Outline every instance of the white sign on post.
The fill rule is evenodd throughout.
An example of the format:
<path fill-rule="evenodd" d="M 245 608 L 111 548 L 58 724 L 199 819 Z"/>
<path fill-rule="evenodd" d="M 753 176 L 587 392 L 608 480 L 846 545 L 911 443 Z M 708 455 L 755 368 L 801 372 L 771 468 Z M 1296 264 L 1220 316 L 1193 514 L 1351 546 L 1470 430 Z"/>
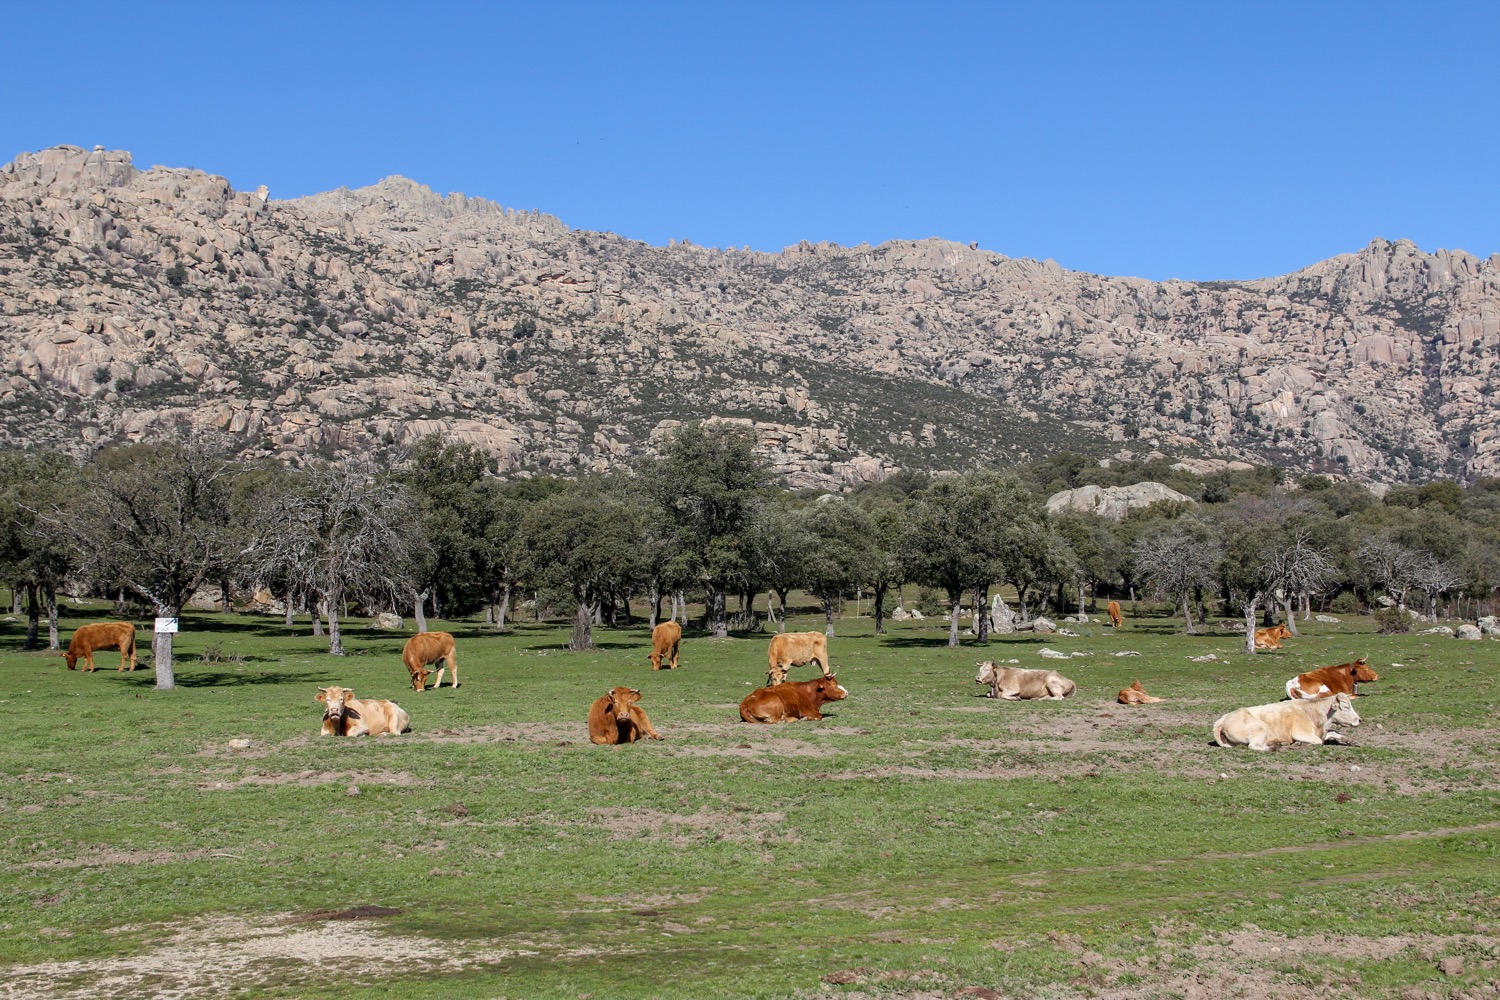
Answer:
<path fill-rule="evenodd" d="M 179 619 L 174 617 L 157 617 L 155 620 L 155 626 L 154 630 L 156 634 L 169 633 L 177 633 L 179 630 Z"/>

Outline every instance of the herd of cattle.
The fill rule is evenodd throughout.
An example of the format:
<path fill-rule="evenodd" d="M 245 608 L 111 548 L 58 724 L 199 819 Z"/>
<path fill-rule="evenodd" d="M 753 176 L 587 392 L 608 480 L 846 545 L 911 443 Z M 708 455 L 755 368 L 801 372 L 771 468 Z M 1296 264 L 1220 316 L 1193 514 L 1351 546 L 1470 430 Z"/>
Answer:
<path fill-rule="evenodd" d="M 1357 726 L 1361 720 L 1351 704 L 1359 682 L 1376 682 L 1379 676 L 1362 659 L 1297 675 L 1285 683 L 1286 701 L 1238 709 L 1219 718 L 1213 728 L 1214 742 L 1223 747 L 1244 746 L 1263 751 L 1278 746 L 1348 742 L 1331 726 Z M 846 699 L 848 692 L 833 676 L 826 635 L 819 632 L 775 634 L 769 644 L 767 684 L 746 696 L 739 706 L 740 718 L 747 723 L 775 723 L 801 719 L 820 720 L 824 702 Z M 335 686 L 319 689 L 314 699 L 325 706 L 320 734 L 340 736 L 398 734 L 410 731 L 410 716 L 392 700 L 355 698 L 352 689 Z M 609 745 L 662 739 L 640 705 L 641 691 L 617 686 L 592 703 L 587 717 L 591 743 Z M 1062 700 L 1075 694 L 1078 685 L 1054 670 L 1007 667 L 988 661 L 980 664 L 976 682 L 990 687 L 989 697 L 1005 700 Z M 453 688 L 459 686 L 455 640 L 449 632 L 422 632 L 408 639 L 401 654 L 415 692 L 425 692 L 432 667 L 437 664 L 435 688 L 440 688 L 446 672 Z M 79 627 L 64 656 L 70 671 L 82 658 L 85 672 L 95 671 L 94 652 L 117 648 L 121 655 L 120 671 L 136 669 L 134 623 L 101 622 Z M 653 670 L 678 668 L 682 629 L 670 620 L 654 627 L 649 661 Z M 1117 694 L 1119 704 L 1139 705 L 1164 701 L 1147 693 L 1138 679 Z M 1291 634 L 1284 625 L 1256 631 L 1256 647 L 1277 649 Z M 823 675 L 811 681 L 789 682 L 789 668 L 816 663 Z M 1118 604 L 1110 602 L 1109 615 L 1116 629 L 1122 624 Z"/>

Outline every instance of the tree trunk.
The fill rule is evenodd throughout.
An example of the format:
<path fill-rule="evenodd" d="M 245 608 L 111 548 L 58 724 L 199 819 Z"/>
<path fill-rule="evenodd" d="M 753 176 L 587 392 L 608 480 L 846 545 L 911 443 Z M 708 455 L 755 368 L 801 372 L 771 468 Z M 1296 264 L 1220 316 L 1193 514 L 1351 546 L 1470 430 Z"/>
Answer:
<path fill-rule="evenodd" d="M 310 613 L 312 628 L 312 633 L 314 637 L 322 637 L 324 633 L 321 620 L 321 602 L 315 598 L 309 596 L 307 600 L 309 615 Z"/>
<path fill-rule="evenodd" d="M 153 632 L 153 658 L 157 690 L 171 690 L 175 688 L 175 679 L 173 657 L 173 632 Z M 158 617 L 175 619 L 180 617 L 180 608 L 157 604 L 155 613 Z"/>
<path fill-rule="evenodd" d="M 648 588 L 649 626 L 653 631 L 660 621 L 661 615 L 662 594 L 659 582 L 653 580 Z"/>
<path fill-rule="evenodd" d="M 883 623 L 884 619 L 884 603 L 886 594 L 889 588 L 889 584 L 878 583 L 874 585 L 872 610 L 875 626 L 874 630 L 876 635 L 883 635 L 885 632 Z"/>
<path fill-rule="evenodd" d="M 60 650 L 58 622 L 58 612 L 56 590 L 50 585 L 47 589 L 47 598 L 46 605 L 48 614 L 49 632 L 49 650 Z"/>
<path fill-rule="evenodd" d="M 1185 621 L 1185 634 L 1195 634 L 1190 597 L 1186 592 L 1181 595 L 1182 605 Z"/>
<path fill-rule="evenodd" d="M 121 587 L 118 590 L 115 608 L 114 612 L 116 616 L 123 617 L 126 609 L 125 592 L 125 588 Z M 16 610 L 19 611 L 19 604 Z"/>
<path fill-rule="evenodd" d="M 675 599 L 679 608 L 679 621 L 681 625 L 686 626 L 688 622 L 687 602 L 684 590 L 678 590 L 675 595 Z"/>
<path fill-rule="evenodd" d="M 1029 585 L 1018 585 L 1017 586 L 1018 610 L 1018 621 L 1027 621 L 1030 617 L 1027 610 L 1026 601 L 1026 594 L 1029 589 Z"/>
<path fill-rule="evenodd" d="M 987 613 L 988 599 L 988 585 L 975 589 L 974 604 L 974 629 L 977 642 L 987 642 L 989 630 L 989 617 Z"/>
<path fill-rule="evenodd" d="M 342 656 L 346 654 L 342 644 L 339 620 L 338 601 L 328 600 L 324 602 L 324 610 L 328 622 L 329 648 L 330 655 Z"/>
<path fill-rule="evenodd" d="M 1087 622 L 1087 613 L 1085 607 L 1085 585 L 1081 580 L 1078 584 L 1078 617 L 1080 622 Z"/>
<path fill-rule="evenodd" d="M 580 598 L 578 603 L 573 627 L 568 647 L 571 651 L 583 651 L 593 648 L 592 631 L 597 611 L 596 606 L 586 598 Z"/>
<path fill-rule="evenodd" d="M 1283 609 L 1288 629 L 1294 637 L 1299 635 L 1295 618 L 1295 612 L 1291 597 L 1285 597 L 1283 600 Z"/>
<path fill-rule="evenodd" d="M 837 600 L 837 595 L 825 595 L 822 601 L 825 614 L 825 636 L 830 637 L 834 637 L 835 633 L 834 622 L 834 605 Z"/>
<path fill-rule="evenodd" d="M 38 643 L 40 612 L 40 604 L 38 590 L 35 584 L 27 583 L 26 588 L 28 623 L 24 649 L 37 649 Z"/>
<path fill-rule="evenodd" d="M 229 614 L 234 612 L 232 602 L 229 578 L 225 574 L 220 581 L 221 595 L 224 613 Z"/>
<path fill-rule="evenodd" d="M 502 632 L 506 630 L 506 623 L 511 597 L 511 585 L 508 581 L 503 588 L 501 600 L 497 609 L 496 618 L 496 631 Z"/>
<path fill-rule="evenodd" d="M 286 626 L 292 626 L 294 623 L 294 595 L 292 587 L 288 586 L 284 599 L 284 622 Z"/>
<path fill-rule="evenodd" d="M 429 631 L 425 612 L 425 604 L 429 591 L 424 590 L 414 593 L 414 615 L 417 633 L 423 633 Z"/>
<path fill-rule="evenodd" d="M 1244 606 L 1246 630 L 1247 653 L 1253 656 L 1256 652 L 1255 646 L 1256 613 L 1259 597 Z"/>
<path fill-rule="evenodd" d="M 1138 613 L 1136 592 L 1133 583 L 1129 589 L 1129 597 L 1131 604 L 1132 617 L 1135 617 Z"/>
<path fill-rule="evenodd" d="M 12 614 L 19 616 L 22 612 L 23 608 L 22 593 L 22 584 L 14 582 L 12 590 Z M 123 604 L 123 593 L 122 595 L 121 604 Z M 117 610 L 117 614 L 121 613 Z"/>
<path fill-rule="evenodd" d="M 1312 616 L 1311 607 L 1311 597 L 1310 592 L 1304 591 L 1302 595 L 1302 599 L 1303 621 L 1310 621 Z"/>
<path fill-rule="evenodd" d="M 716 586 L 711 588 L 707 603 L 711 606 L 712 633 L 715 638 L 728 638 L 726 596 L 723 589 Z"/>
<path fill-rule="evenodd" d="M 961 592 L 950 592 L 949 596 L 950 602 L 950 630 L 948 648 L 956 648 L 959 644 L 959 621 L 961 613 Z"/>
<path fill-rule="evenodd" d="M 1435 625 L 1437 622 L 1437 599 L 1435 595 L 1429 595 L 1430 621 Z"/>
<path fill-rule="evenodd" d="M 779 606 L 780 614 L 778 626 L 778 631 L 783 634 L 786 630 L 787 614 L 787 601 L 789 597 L 789 590 L 776 590 Z"/>

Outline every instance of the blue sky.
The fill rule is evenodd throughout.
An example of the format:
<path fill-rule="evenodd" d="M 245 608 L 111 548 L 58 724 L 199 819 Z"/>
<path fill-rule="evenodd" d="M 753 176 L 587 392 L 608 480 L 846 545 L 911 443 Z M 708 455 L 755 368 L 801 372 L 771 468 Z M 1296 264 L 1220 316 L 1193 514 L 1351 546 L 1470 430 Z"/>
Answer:
<path fill-rule="evenodd" d="M 60 143 L 130 149 L 139 165 L 193 166 L 225 176 L 242 190 L 267 183 L 274 199 L 372 183 L 389 174 L 556 215 L 569 225 L 643 240 L 775 250 L 803 239 L 849 244 L 939 236 L 1098 273 L 1193 279 L 1250 278 L 1287 272 L 1382 237 L 1488 255 L 1500 250 L 1500 3 L 780 3 L 776 2 L 399 4 L 371 3 L 5 3 L 8 38 L 0 81 L 0 158 Z"/>

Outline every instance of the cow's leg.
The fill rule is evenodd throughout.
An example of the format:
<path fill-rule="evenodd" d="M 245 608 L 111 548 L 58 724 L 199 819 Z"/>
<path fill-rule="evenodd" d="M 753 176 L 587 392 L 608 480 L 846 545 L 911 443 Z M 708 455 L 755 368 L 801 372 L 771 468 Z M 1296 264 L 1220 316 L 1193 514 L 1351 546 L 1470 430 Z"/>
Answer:
<path fill-rule="evenodd" d="M 1019 691 L 999 691 L 999 697 L 1003 700 L 1011 700 L 1016 701 L 1021 700 Z"/>
<path fill-rule="evenodd" d="M 674 643 L 671 649 L 670 664 L 670 668 L 676 670 L 679 665 L 679 652 L 680 642 Z"/>
<path fill-rule="evenodd" d="M 1324 733 L 1324 743 L 1332 743 L 1340 745 L 1353 745 L 1348 739 L 1341 734 L 1331 730 Z"/>
<path fill-rule="evenodd" d="M 654 728 L 644 710 L 632 706 L 631 713 L 632 719 L 638 732 L 644 732 L 651 740 L 662 740 L 663 738 Z"/>
<path fill-rule="evenodd" d="M 450 686 L 456 688 L 459 684 L 457 673 L 457 666 L 456 649 L 448 658 L 448 664 L 450 671 Z"/>
<path fill-rule="evenodd" d="M 446 659 L 436 661 L 439 665 L 436 675 L 436 680 L 432 687 L 435 689 L 441 689 L 443 678 L 448 666 Z"/>
<path fill-rule="evenodd" d="M 95 669 L 95 665 L 92 651 L 90 651 L 85 654 L 85 663 L 84 672 L 93 672 Z"/>

